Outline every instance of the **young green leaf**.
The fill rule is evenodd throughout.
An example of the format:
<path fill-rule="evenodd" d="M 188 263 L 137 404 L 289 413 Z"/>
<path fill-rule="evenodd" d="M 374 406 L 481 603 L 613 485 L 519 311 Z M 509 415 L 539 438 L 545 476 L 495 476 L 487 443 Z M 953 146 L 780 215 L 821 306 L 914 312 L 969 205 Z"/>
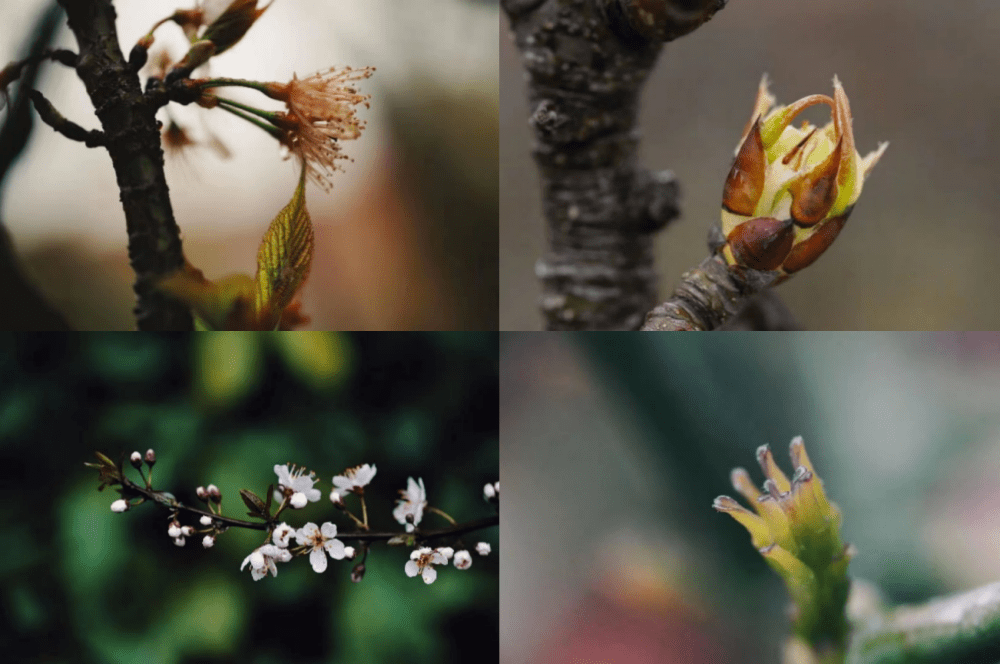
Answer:
<path fill-rule="evenodd" d="M 244 502 L 251 511 L 247 512 L 249 516 L 255 516 L 266 520 L 268 518 L 267 509 L 263 501 L 252 492 L 246 489 L 240 489 L 239 493 Z"/>
<path fill-rule="evenodd" d="M 274 329 L 279 325 L 283 311 L 289 305 L 309 273 L 313 253 L 314 237 L 312 225 L 305 203 L 305 169 L 303 168 L 298 186 L 289 204 L 281 210 L 271 223 L 263 239 L 258 252 L 258 269 L 254 281 L 254 311 L 262 329 Z"/>

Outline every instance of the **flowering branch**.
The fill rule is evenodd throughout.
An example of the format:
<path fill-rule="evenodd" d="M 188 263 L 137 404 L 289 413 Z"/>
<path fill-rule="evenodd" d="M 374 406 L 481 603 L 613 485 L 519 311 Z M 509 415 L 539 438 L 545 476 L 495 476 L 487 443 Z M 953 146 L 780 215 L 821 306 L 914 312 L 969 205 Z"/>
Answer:
<path fill-rule="evenodd" d="M 240 489 L 240 496 L 249 510 L 248 515 L 262 521 L 247 521 L 222 515 L 222 494 L 215 485 L 197 488 L 195 494 L 209 506 L 207 511 L 183 504 L 171 493 L 152 489 L 152 474 L 157 455 L 149 449 L 144 456 L 134 451 L 129 460 L 143 478 L 144 486 L 124 476 L 123 462 L 116 463 L 98 451 L 97 462 L 84 464 L 98 469 L 100 477 L 99 491 L 108 486 L 117 486 L 122 497 L 111 504 L 112 512 L 124 512 L 146 501 L 158 503 L 170 511 L 168 534 L 178 546 L 184 546 L 187 537 L 204 533 L 203 546 L 211 549 L 217 536 L 232 527 L 267 531 L 267 540 L 244 560 L 243 566 L 250 562 L 253 577 L 257 581 L 269 572 L 277 576 L 276 562 L 288 562 L 295 556 L 308 554 L 315 572 L 323 572 L 327 565 L 326 554 L 336 560 L 355 558 L 355 549 L 344 546 L 341 540 L 358 541 L 362 548 L 362 561 L 353 568 L 352 580 L 361 581 L 370 542 L 385 541 L 390 545 L 422 546 L 413 550 L 404 570 L 410 576 L 420 575 L 427 584 L 437 578 L 433 566 L 445 564 L 453 558 L 457 569 L 469 569 L 472 557 L 466 549 L 456 551 L 447 545 L 433 549 L 423 545 L 436 540 L 460 541 L 461 535 L 499 525 L 499 515 L 459 523 L 437 508 L 428 505 L 423 480 L 410 478 L 393 512 L 395 520 L 406 527 L 402 532 L 370 532 L 364 489 L 376 475 L 376 468 L 367 464 L 346 470 L 332 479 L 334 488 L 329 497 L 332 504 L 351 518 L 359 530 L 338 535 L 336 524 L 327 521 L 320 527 L 310 522 L 297 530 L 279 518 L 286 508 L 299 509 L 320 499 L 322 493 L 314 487 L 316 474 L 292 465 L 275 465 L 274 470 L 278 478 L 277 490 L 273 484 L 268 488 L 266 502 L 248 489 Z M 419 529 L 424 511 L 437 513 L 452 523 L 448 528 Z M 343 502 L 343 495 L 354 493 L 361 503 L 363 518 L 359 519 L 349 512 Z M 484 486 L 483 498 L 499 510 L 499 482 Z M 180 513 L 198 516 L 201 529 L 181 524 Z M 479 542 L 474 549 L 483 557 L 491 551 L 489 543 Z M 293 534 L 300 546 L 289 548 L 289 539 Z M 272 498 L 281 502 L 272 515 Z M 148 474 L 143 474 L 143 463 L 148 467 Z"/>

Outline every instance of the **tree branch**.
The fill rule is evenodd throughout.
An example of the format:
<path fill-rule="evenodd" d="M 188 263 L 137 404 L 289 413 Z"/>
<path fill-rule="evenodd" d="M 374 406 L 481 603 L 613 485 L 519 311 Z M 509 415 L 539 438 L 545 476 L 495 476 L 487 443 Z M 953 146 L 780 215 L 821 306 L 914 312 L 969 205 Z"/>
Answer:
<path fill-rule="evenodd" d="M 645 314 L 656 304 L 656 275 L 653 268 L 652 235 L 677 215 L 677 184 L 668 172 L 650 173 L 637 166 L 639 138 L 635 128 L 639 94 L 664 42 L 691 31 L 725 4 L 720 0 L 502 0 L 528 75 L 529 121 L 535 131 L 534 156 L 541 175 L 544 214 L 548 225 L 548 249 L 535 268 L 543 287 L 541 306 L 548 330 L 638 330 Z M 652 28 L 644 19 L 654 17 Z"/>
<path fill-rule="evenodd" d="M 120 190 L 129 238 L 129 258 L 136 277 L 134 287 L 137 297 L 136 313 L 138 330 L 193 330 L 192 317 L 187 307 L 153 288 L 158 279 L 181 268 L 184 262 L 179 231 L 174 219 L 163 168 L 163 156 L 154 108 L 143 98 L 138 76 L 128 65 L 119 47 L 115 24 L 116 15 L 111 0 L 58 0 L 66 12 L 80 50 L 77 72 L 84 84 L 101 121 Z"/>
<path fill-rule="evenodd" d="M 106 146 L 106 139 L 104 133 L 98 130 L 87 130 L 66 118 L 56 110 L 49 100 L 38 90 L 32 90 L 29 94 L 37 113 L 42 120 L 56 131 L 69 139 L 83 143 L 88 147 L 101 147 Z"/>
<path fill-rule="evenodd" d="M 19 86 L 6 111 L 6 118 L 0 130 L 0 184 L 4 180 L 10 169 L 25 147 L 32 130 L 32 119 L 27 91 L 33 87 L 38 76 L 40 63 L 55 37 L 63 11 L 54 1 L 39 17 L 31 32 L 30 52 L 23 68 L 18 72 Z M 63 316 L 50 305 L 26 278 L 6 227 L 0 224 L 0 310 L 6 312 L 4 323 L 6 330 L 71 331 L 70 326 Z"/>
<path fill-rule="evenodd" d="M 707 331 L 714 330 L 739 313 L 748 305 L 752 298 L 774 283 L 779 276 L 777 272 L 763 271 L 737 266 L 729 267 L 721 255 L 713 253 L 698 266 L 682 275 L 682 279 L 671 298 L 648 313 L 641 331 Z"/>
<path fill-rule="evenodd" d="M 405 537 L 412 536 L 421 541 L 460 535 L 499 524 L 499 515 L 494 515 L 467 522 L 454 524 L 445 528 L 426 530 L 418 528 L 412 533 L 401 532 L 376 532 L 364 531 L 339 533 L 338 538 L 345 540 L 366 541 L 386 541 L 396 537 Z M 175 499 L 164 497 L 164 493 L 154 491 L 132 481 L 122 474 L 121 481 L 127 490 L 176 511 L 182 511 L 201 516 L 207 516 L 218 522 L 234 527 L 266 531 L 270 526 L 265 522 L 252 522 L 216 514 L 183 504 Z"/>

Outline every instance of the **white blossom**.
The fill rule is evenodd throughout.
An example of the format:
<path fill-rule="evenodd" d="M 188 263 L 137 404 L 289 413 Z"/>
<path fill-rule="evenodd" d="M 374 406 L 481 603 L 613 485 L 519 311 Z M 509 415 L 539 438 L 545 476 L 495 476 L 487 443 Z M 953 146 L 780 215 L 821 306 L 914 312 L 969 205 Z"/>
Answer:
<path fill-rule="evenodd" d="M 497 495 L 494 486 L 490 483 L 486 483 L 483 488 L 483 495 L 484 499 L 488 501 L 493 499 Z"/>
<path fill-rule="evenodd" d="M 456 568 L 462 570 L 470 569 L 472 563 L 472 559 L 468 550 L 461 550 L 455 553 L 453 563 Z"/>
<path fill-rule="evenodd" d="M 447 559 L 438 551 L 426 547 L 416 549 L 411 552 L 410 559 L 404 566 L 404 571 L 408 577 L 413 577 L 420 574 L 426 584 L 433 583 L 436 578 L 437 573 L 432 565 L 443 565 L 447 564 Z"/>
<path fill-rule="evenodd" d="M 115 500 L 111 505 L 111 509 L 113 512 L 120 513 L 129 510 L 129 505 L 127 501 L 123 499 Z"/>
<path fill-rule="evenodd" d="M 335 559 L 343 559 L 345 555 L 345 547 L 342 541 L 335 539 L 337 532 L 336 524 L 325 522 L 320 529 L 315 523 L 309 522 L 295 533 L 297 544 L 311 548 L 309 559 L 314 571 L 318 573 L 324 572 L 327 567 L 326 554 Z"/>
<path fill-rule="evenodd" d="M 203 539 L 202 543 L 204 548 L 210 548 L 214 545 L 215 541 L 215 537 L 211 535 L 206 535 Z"/>
<path fill-rule="evenodd" d="M 254 551 L 244 559 L 240 569 L 243 570 L 249 562 L 251 566 L 251 574 L 254 580 L 259 580 L 265 576 L 270 571 L 273 577 L 277 575 L 277 570 L 275 562 L 287 562 L 292 559 L 292 554 L 286 549 L 282 549 L 270 544 L 265 544 Z"/>
<path fill-rule="evenodd" d="M 174 543 L 175 545 L 180 547 L 184 546 L 186 541 L 184 537 L 182 536 L 183 537 L 178 537 L 174 539 Z"/>
<path fill-rule="evenodd" d="M 201 525 L 206 526 L 210 526 L 212 522 L 212 518 L 206 515 L 200 518 L 200 521 Z"/>
<path fill-rule="evenodd" d="M 415 481 L 411 476 L 408 480 L 408 486 L 406 490 L 400 490 L 401 498 L 397 500 L 397 507 L 393 510 L 393 515 L 397 522 L 405 525 L 406 532 L 413 532 L 415 526 L 419 524 L 423 515 L 423 509 L 427 505 L 426 494 L 422 478 Z"/>
<path fill-rule="evenodd" d="M 370 483 L 376 473 L 376 469 L 375 465 L 364 464 L 364 465 L 346 469 L 342 475 L 337 475 L 332 478 L 332 482 L 338 492 L 342 494 L 350 492 L 363 493 L 363 487 Z"/>
<path fill-rule="evenodd" d="M 172 538 L 179 538 L 184 534 L 178 522 L 173 521 L 169 524 L 168 531 L 168 535 Z"/>
<path fill-rule="evenodd" d="M 299 509 L 303 507 L 309 502 L 317 502 L 321 496 L 321 492 L 313 487 L 316 480 L 313 472 L 306 474 L 305 467 L 296 467 L 293 463 L 283 465 L 274 465 L 274 471 L 278 477 L 279 486 L 292 492 L 290 503 L 293 508 Z M 283 492 L 275 489 L 274 498 L 279 501 L 283 499 Z"/>
<path fill-rule="evenodd" d="M 479 555 L 484 556 L 488 555 L 491 551 L 491 547 L 489 543 L 485 542 L 478 542 L 476 546 L 476 550 Z"/>
<path fill-rule="evenodd" d="M 181 527 L 182 535 L 186 537 L 191 536 L 195 533 L 193 527 L 185 525 Z"/>
<path fill-rule="evenodd" d="M 289 538 L 295 534 L 295 529 L 288 524 L 283 522 L 275 528 L 272 534 L 272 542 L 280 548 L 287 548 L 289 543 Z"/>

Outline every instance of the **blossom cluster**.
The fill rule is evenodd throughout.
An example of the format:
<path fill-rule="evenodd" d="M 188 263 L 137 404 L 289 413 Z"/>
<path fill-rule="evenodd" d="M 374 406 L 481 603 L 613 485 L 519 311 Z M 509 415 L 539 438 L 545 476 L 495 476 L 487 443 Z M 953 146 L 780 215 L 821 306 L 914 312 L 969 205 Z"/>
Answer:
<path fill-rule="evenodd" d="M 264 519 L 264 524 L 240 521 L 222 514 L 222 492 L 213 484 L 197 487 L 194 494 L 208 506 L 208 513 L 182 505 L 170 493 L 153 491 L 151 481 L 155 453 L 150 449 L 144 457 L 135 451 L 129 458 L 141 475 L 143 460 L 149 467 L 149 475 L 143 475 L 145 489 L 125 478 L 120 466 L 98 452 L 99 464 L 89 464 L 101 470 L 102 485 L 120 485 L 122 497 L 111 504 L 112 512 L 121 513 L 149 499 L 165 504 L 170 510 L 167 533 L 176 546 L 184 546 L 188 537 L 201 534 L 203 548 L 211 548 L 219 534 L 235 526 L 267 530 L 267 540 L 246 556 L 239 569 L 245 570 L 249 564 L 252 579 L 259 580 L 270 574 L 277 577 L 278 563 L 286 563 L 299 556 L 308 556 L 311 567 L 318 573 L 326 572 L 330 560 L 362 560 L 352 570 L 352 580 L 360 581 L 364 574 L 364 561 L 368 552 L 368 515 L 364 497 L 365 488 L 376 476 L 376 465 L 365 464 L 350 468 L 332 478 L 329 499 L 334 506 L 352 519 L 358 529 L 350 533 L 341 533 L 335 523 L 327 520 L 320 525 L 311 521 L 298 528 L 278 518 L 285 509 L 299 510 L 319 501 L 322 496 L 315 473 L 295 464 L 278 464 L 273 467 L 278 482 L 268 490 L 266 502 L 248 490 L 241 490 L 240 495 L 253 517 Z M 408 577 L 420 576 L 428 585 L 437 578 L 436 566 L 447 565 L 449 561 L 459 570 L 468 570 L 473 562 L 469 549 L 447 546 L 429 547 L 419 528 L 427 512 L 437 513 L 457 527 L 454 520 L 439 509 L 429 506 L 423 479 L 410 477 L 396 502 L 392 517 L 405 528 L 405 534 L 373 536 L 389 539 L 389 544 L 414 547 L 403 569 Z M 499 498 L 499 482 L 484 485 L 484 499 L 496 504 Z M 362 518 L 358 518 L 345 505 L 345 497 L 352 494 L 360 501 Z M 180 517 L 182 510 L 197 513 L 200 527 L 181 524 Z M 484 557 L 491 552 L 490 543 L 480 541 L 472 548 Z M 359 540 L 361 550 L 345 545 L 341 538 Z M 446 530 L 430 533 L 431 537 L 448 536 Z M 272 515 L 272 505 L 277 503 L 277 510 Z"/>

